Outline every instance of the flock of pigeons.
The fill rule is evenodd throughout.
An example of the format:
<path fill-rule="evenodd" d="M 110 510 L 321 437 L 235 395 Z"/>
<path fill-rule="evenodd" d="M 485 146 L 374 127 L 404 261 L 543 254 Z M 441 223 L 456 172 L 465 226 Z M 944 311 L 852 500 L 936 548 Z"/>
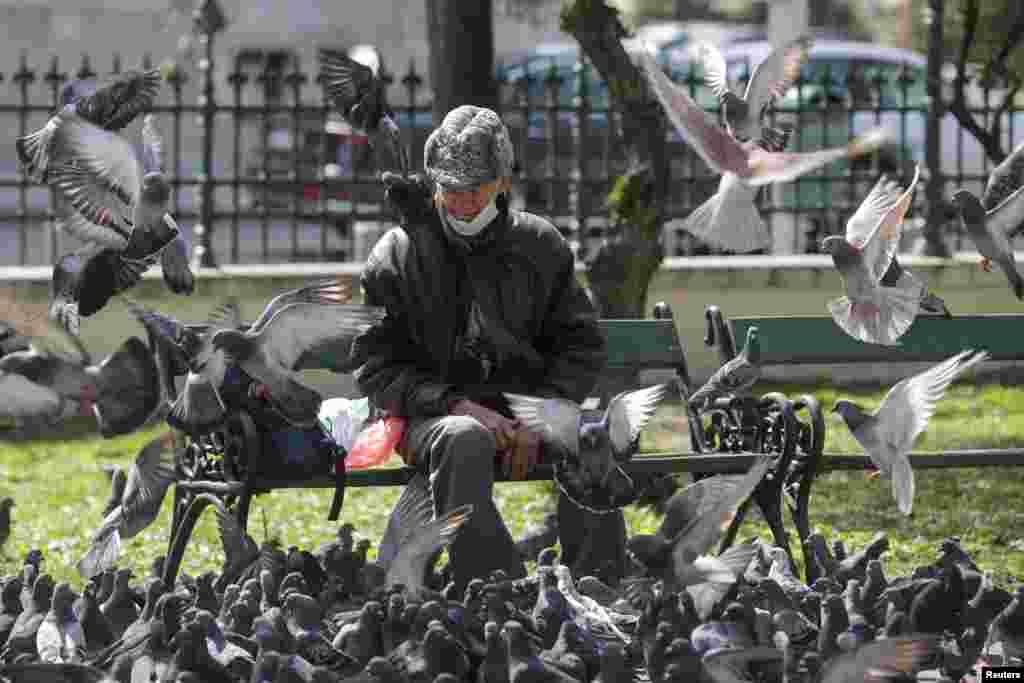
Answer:
<path fill-rule="evenodd" d="M 623 581 L 591 576 L 575 579 L 550 547 L 539 554 L 537 575 L 512 582 L 500 574 L 471 582 L 462 595 L 432 565 L 473 511 L 466 505 L 436 519 L 427 481 L 418 476 L 404 488 L 374 562 L 367 561 L 369 541 L 354 542 L 350 524 L 316 553 L 254 541 L 220 502 L 215 504 L 226 559 L 222 571 L 162 584 L 162 566 L 133 586 L 130 570 L 117 568 L 121 543 L 154 522 L 167 490 L 179 475 L 174 460 L 182 432 L 197 436 L 220 424 L 229 410 L 228 389 L 241 384 L 288 426 L 313 429 L 322 398 L 296 375 L 306 354 L 330 344 L 344 360 L 340 372 L 358 367 L 351 340 L 384 317 L 382 308 L 349 304 L 349 292 L 334 280 L 279 294 L 252 325 L 243 324 L 236 302 L 226 301 L 202 324 L 187 324 L 131 301 L 126 304 L 148 333 L 149 345 L 133 337 L 97 366 L 77 338 L 81 321 L 133 286 L 158 259 L 170 290 L 189 294 L 195 286 L 183 238 L 169 212 L 159 133 L 151 114 L 142 118 L 142 159 L 119 132 L 151 106 L 160 84 L 159 71 L 129 72 L 99 89 L 73 83 L 64 106 L 41 130 L 16 141 L 19 157 L 32 176 L 48 183 L 60 196 L 62 227 L 86 244 L 55 264 L 52 302 L 42 309 L 0 298 L 0 374 L 4 411 L 21 425 L 50 425 L 76 412 L 94 413 L 105 435 L 134 430 L 166 409 L 173 429 L 149 442 L 126 471 L 113 468 L 111 500 L 79 570 L 87 582 L 81 594 L 41 571 L 42 554 L 32 550 L 21 576 L 5 577 L 0 590 L 0 681 L 477 681 L 481 683 L 675 681 L 797 681 L 839 683 L 878 677 L 907 678 L 929 668 L 952 681 L 971 675 L 997 643 L 1006 658 L 1024 654 L 1024 596 L 995 587 L 953 539 L 944 544 L 940 559 L 906 577 L 887 579 L 880 558 L 889 546 L 883 535 L 854 555 L 816 534 L 809 539 L 808 583 L 795 576 L 788 553 L 754 539 L 711 554 L 737 513 L 770 470 L 771 458 L 761 455 L 746 474 L 712 476 L 674 493 L 658 532 L 628 539 L 632 567 Z M 795 78 L 811 44 L 804 38 L 773 53 L 755 72 L 742 99 L 729 90 L 721 55 L 703 46 L 709 81 L 722 98 L 727 125 L 721 129 L 645 55 L 639 58 L 647 81 L 681 135 L 723 177 L 718 193 L 688 219 L 694 233 L 736 252 L 763 246 L 765 231 L 753 203 L 759 185 L 792 180 L 833 160 L 869 153 L 887 139 L 878 129 L 842 148 L 803 154 L 784 153 L 790 130 L 761 125 L 767 105 Z M 907 188 L 882 177 L 850 221 L 846 235 L 825 239 L 848 291 L 829 307 L 842 329 L 865 342 L 895 344 L 920 310 L 942 303 L 894 259 L 900 230 L 919 176 Z M 894 386 L 874 413 L 843 399 L 834 406 L 892 486 L 900 510 L 910 515 L 915 486 L 906 455 L 951 381 L 987 356 L 966 351 Z M 523 396 L 508 397 L 518 416 L 556 446 L 579 457 L 590 483 L 606 483 L 617 451 L 627 450 L 665 392 L 659 387 L 617 396 L 600 424 L 582 424 L 578 405 Z M 409 167 L 374 73 L 340 53 L 321 52 L 327 97 L 408 175 Z M 963 191 L 953 196 L 981 253 L 1005 269 L 1019 296 L 1024 296 L 1007 237 L 1024 216 L 1024 194 L 1010 178 L 1024 166 L 1016 152 L 980 202 Z M 750 329 L 743 350 L 689 399 L 698 408 L 720 395 L 748 392 L 760 375 L 757 329 Z M 0 505 L 7 538 L 13 500 Z M 187 375 L 180 393 L 166 378 Z"/>

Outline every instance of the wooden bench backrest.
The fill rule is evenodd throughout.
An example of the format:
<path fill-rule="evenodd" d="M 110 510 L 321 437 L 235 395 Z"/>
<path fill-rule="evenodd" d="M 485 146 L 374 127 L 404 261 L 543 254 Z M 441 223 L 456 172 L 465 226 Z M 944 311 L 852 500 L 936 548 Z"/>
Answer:
<path fill-rule="evenodd" d="M 736 317 L 730 319 L 738 353 L 743 346 L 747 331 L 752 326 L 758 326 L 762 365 L 854 363 L 867 362 L 924 362 L 941 361 L 966 349 L 987 350 L 993 360 L 1024 360 L 1024 315 L 994 314 L 957 316 L 951 320 L 936 316 L 919 316 L 897 346 L 866 344 L 847 335 L 830 316 L 784 316 Z"/>

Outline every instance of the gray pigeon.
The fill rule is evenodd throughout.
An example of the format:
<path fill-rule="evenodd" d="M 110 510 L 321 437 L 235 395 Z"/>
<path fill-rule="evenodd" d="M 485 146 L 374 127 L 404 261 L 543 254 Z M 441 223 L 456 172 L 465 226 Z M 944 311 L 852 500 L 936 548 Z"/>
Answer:
<path fill-rule="evenodd" d="M 217 520 L 218 530 L 224 552 L 224 565 L 220 576 L 217 581 L 217 589 L 229 585 L 254 563 L 260 557 L 260 549 L 254 540 L 243 529 L 236 516 L 228 511 L 220 500 L 216 500 L 214 507 Z"/>
<path fill-rule="evenodd" d="M 604 486 L 620 461 L 628 458 L 641 432 L 653 415 L 668 386 L 662 384 L 639 390 L 620 393 L 610 400 L 601 420 L 594 422 L 582 421 L 582 408 L 574 401 L 558 398 L 542 398 L 506 393 L 505 397 L 512 412 L 524 427 L 536 432 L 562 455 L 572 460 L 579 460 L 585 481 L 595 485 Z"/>
<path fill-rule="evenodd" d="M 917 166 L 913 182 L 902 192 L 899 184 L 883 175 L 847 223 L 845 235 L 831 235 L 822 241 L 822 250 L 830 255 L 842 278 L 846 295 L 829 302 L 828 308 L 836 324 L 850 336 L 866 343 L 889 345 L 898 345 L 898 339 L 909 329 L 916 317 L 924 291 L 924 284 L 915 278 L 903 278 L 890 286 L 881 286 L 882 281 L 898 248 L 904 219 L 910 206 L 921 171 Z"/>
<path fill-rule="evenodd" d="M 834 657 L 824 666 L 820 679 L 821 683 L 859 683 L 877 677 L 914 676 L 939 650 L 940 641 L 938 637 L 923 635 L 906 636 L 873 641 L 862 646 L 853 652 L 838 655 Z"/>
<path fill-rule="evenodd" d="M 743 349 L 739 354 L 720 367 L 689 399 L 690 405 L 697 409 L 705 409 L 710 402 L 719 397 L 730 395 L 742 395 L 749 392 L 761 376 L 759 332 L 757 325 L 748 328 Z"/>
<path fill-rule="evenodd" d="M 856 403 L 842 399 L 836 401 L 832 411 L 841 415 L 854 437 L 862 446 L 883 477 L 891 478 L 894 497 L 901 512 L 906 515 L 911 515 L 915 487 L 913 472 L 907 455 L 917 437 L 925 429 L 937 403 L 953 380 L 971 367 L 988 359 L 987 351 L 975 353 L 971 350 L 966 350 L 931 368 L 901 381 L 892 387 L 874 412 L 869 413 Z"/>
<path fill-rule="evenodd" d="M 843 147 L 830 148 L 806 153 L 768 152 L 753 140 L 741 142 L 719 126 L 708 113 L 695 103 L 685 90 L 672 82 L 647 50 L 639 54 L 639 66 L 651 91 L 659 102 L 678 133 L 716 173 L 732 172 L 744 183 L 753 186 L 792 181 L 809 172 L 835 161 L 869 154 L 889 141 L 890 133 L 882 127 L 872 129 Z"/>
<path fill-rule="evenodd" d="M 384 100 L 384 85 L 379 78 L 378 69 L 366 65 L 339 51 L 321 48 L 318 53 L 325 94 L 332 104 L 350 124 L 365 131 L 377 156 L 379 169 L 396 169 L 404 176 L 408 174 L 410 167 L 407 153 L 401 139 L 399 128 L 386 107 Z"/>
<path fill-rule="evenodd" d="M 16 507 L 14 499 L 8 496 L 0 498 L 0 553 L 2 553 L 3 549 L 9 540 L 12 532 L 12 521 L 11 508 Z"/>
<path fill-rule="evenodd" d="M 627 540 L 627 550 L 647 571 L 647 579 L 631 580 L 632 585 L 641 587 L 659 579 L 664 582 L 664 592 L 677 591 L 688 586 L 709 582 L 720 583 L 733 583 L 753 557 L 753 553 L 746 555 L 746 563 L 736 571 L 720 559 L 706 555 L 732 523 L 739 509 L 761 481 L 772 464 L 772 457 L 763 454 L 758 456 L 748 472 L 737 479 L 718 475 L 700 481 L 674 494 L 667 505 L 666 514 L 658 531 L 653 534 L 635 534 Z"/>
<path fill-rule="evenodd" d="M 113 566 L 119 556 L 122 539 L 132 538 L 151 524 L 157 516 L 168 487 L 178 478 L 172 459 L 165 458 L 165 454 L 174 451 L 178 444 L 174 431 L 168 431 L 150 441 L 139 453 L 131 465 L 120 504 L 107 515 L 93 537 L 91 548 L 77 565 L 80 574 L 87 579 Z"/>
<path fill-rule="evenodd" d="M 33 180 L 41 181 L 46 179 L 51 162 L 61 162 L 67 158 L 68 151 L 63 146 L 57 133 L 63 124 L 71 120 L 85 121 L 109 131 L 115 132 L 121 130 L 142 113 L 150 110 L 162 83 L 161 72 L 156 69 L 144 71 L 131 70 L 117 76 L 100 88 L 93 90 L 88 81 L 80 80 L 74 81 L 65 86 L 66 100 L 62 109 L 50 119 L 43 128 L 15 141 L 17 153 L 28 174 Z"/>
<path fill-rule="evenodd" d="M 761 123 L 766 110 L 775 98 L 783 96 L 799 75 L 801 67 L 807 61 L 813 38 L 802 36 L 776 49 L 754 68 L 742 98 L 733 92 L 728 76 L 727 64 L 721 52 L 712 44 L 704 42 L 698 44 L 695 50 L 704 70 L 706 83 L 720 100 L 728 132 L 741 143 L 761 136 Z"/>
<path fill-rule="evenodd" d="M 974 194 L 964 189 L 958 190 L 952 198 L 959 208 L 963 225 L 982 257 L 981 266 L 987 272 L 991 271 L 993 262 L 1002 269 L 1009 281 L 1017 298 L 1024 300 L 1024 278 L 1017 268 L 1015 257 L 1009 235 L 1024 221 L 1024 186 L 1015 191 L 996 207 L 987 210 Z"/>
<path fill-rule="evenodd" d="M 319 393 L 298 381 L 295 375 L 305 354 L 329 344 L 337 355 L 338 345 L 350 352 L 353 339 L 372 325 L 382 320 L 386 313 L 385 308 L 350 304 L 329 304 L 295 303 L 282 307 L 261 328 L 244 332 L 237 329 L 220 329 L 213 333 L 210 343 L 214 350 L 225 353 L 229 362 L 235 363 L 247 374 L 268 389 L 270 402 L 279 414 L 296 427 L 311 427 L 317 423 L 321 397 Z M 361 359 L 351 357 L 339 365 L 339 371 L 353 370 L 361 364 Z"/>

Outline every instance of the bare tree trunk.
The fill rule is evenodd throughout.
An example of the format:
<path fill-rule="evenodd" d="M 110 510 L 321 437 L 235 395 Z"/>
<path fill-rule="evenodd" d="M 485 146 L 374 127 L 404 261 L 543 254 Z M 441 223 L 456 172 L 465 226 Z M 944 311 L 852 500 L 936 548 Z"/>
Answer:
<path fill-rule="evenodd" d="M 926 227 L 924 231 L 925 243 L 925 253 L 932 256 L 949 257 L 949 251 L 943 238 L 949 219 L 949 213 L 943 191 L 943 172 L 941 158 L 941 123 L 945 110 L 942 93 L 941 71 L 944 58 L 943 52 L 944 0 L 929 0 L 932 16 L 932 21 L 929 32 L 927 76 L 927 93 L 931 101 L 926 126 L 925 164 L 930 174 L 926 189 L 927 207 Z"/>
<path fill-rule="evenodd" d="M 494 37 L 492 0 L 426 0 L 430 54 L 430 82 L 434 94 L 433 105 L 434 118 L 437 123 L 454 107 L 469 104 L 498 109 L 498 92 L 494 74 Z"/>
<path fill-rule="evenodd" d="M 628 56 L 620 41 L 626 34 L 616 11 L 603 0 L 568 0 L 562 7 L 561 28 L 579 41 L 582 50 L 609 87 L 613 105 L 622 117 L 622 142 L 628 165 L 627 174 L 617 179 L 609 196 L 611 226 L 606 239 L 588 263 L 588 276 L 593 296 L 603 318 L 643 318 L 649 284 L 664 258 L 660 239 L 668 190 L 669 162 L 666 140 L 666 120 L 658 104 L 654 101 L 640 72 Z"/>

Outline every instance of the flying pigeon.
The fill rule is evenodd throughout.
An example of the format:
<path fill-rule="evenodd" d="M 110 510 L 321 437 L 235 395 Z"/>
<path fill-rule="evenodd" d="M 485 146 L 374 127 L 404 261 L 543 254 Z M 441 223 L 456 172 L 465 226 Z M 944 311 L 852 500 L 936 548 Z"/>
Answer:
<path fill-rule="evenodd" d="M 151 440 L 137 455 L 130 467 L 120 504 L 107 515 L 93 537 L 91 548 L 77 565 L 80 574 L 87 579 L 113 566 L 119 557 L 122 539 L 132 538 L 150 525 L 157 517 L 165 494 L 168 488 L 177 478 L 173 460 L 165 457 L 167 453 L 172 453 L 178 444 L 174 431 L 169 431 Z"/>
<path fill-rule="evenodd" d="M 962 189 L 956 192 L 952 198 L 959 208 L 963 225 L 982 257 L 981 266 L 987 272 L 991 271 L 993 262 L 1003 270 L 1009 281 L 1017 298 L 1024 300 L 1024 278 L 1017 268 L 1012 245 L 1009 236 L 1024 220 L 1024 187 L 1020 187 L 994 208 L 986 209 L 978 198 L 968 190 Z"/>
<path fill-rule="evenodd" d="M 1018 189 L 1024 185 L 1024 142 L 1020 142 L 1003 161 L 991 170 L 982 198 L 982 203 L 986 211 L 993 209 L 1004 201 Z M 1016 229 L 1011 229 L 1009 235 L 1014 235 L 1020 227 L 1019 224 Z"/>
<path fill-rule="evenodd" d="M 84 121 L 112 132 L 121 130 L 142 113 L 150 110 L 162 83 L 160 69 L 144 71 L 131 70 L 117 76 L 102 87 L 93 91 L 84 80 L 73 81 L 65 87 L 66 101 L 62 109 L 49 120 L 43 128 L 15 141 L 16 151 L 29 176 L 36 181 L 46 180 L 51 163 L 66 161 L 69 151 L 64 147 L 62 138 L 56 134 L 66 122 L 73 120 Z"/>
<path fill-rule="evenodd" d="M 523 426 L 538 433 L 544 441 L 570 460 L 579 461 L 585 481 L 604 487 L 618 463 L 630 456 L 640 433 L 654 413 L 658 403 L 665 395 L 667 385 L 662 384 L 635 391 L 620 393 L 610 400 L 601 419 L 595 422 L 582 421 L 582 408 L 574 401 L 558 398 L 542 398 L 506 393 L 505 397 L 512 412 Z"/>
<path fill-rule="evenodd" d="M 0 298 L 0 319 L 7 321 L 29 340 L 29 350 L 11 352 L 0 358 L 0 414 L 9 415 L 24 426 L 53 424 L 68 416 L 72 407 L 77 407 L 82 414 L 95 416 L 102 435 L 107 436 L 129 432 L 139 427 L 157 407 L 159 384 L 155 365 L 144 343 L 134 337 L 127 339 L 116 352 L 97 365 L 93 364 L 90 355 L 78 338 L 50 320 L 45 309 L 19 304 L 12 299 Z"/>
<path fill-rule="evenodd" d="M 720 367 L 689 399 L 690 405 L 698 409 L 703 409 L 710 402 L 719 397 L 729 395 L 742 395 L 750 391 L 761 375 L 760 356 L 760 346 L 757 326 L 748 328 L 743 349 L 738 355 Z"/>
<path fill-rule="evenodd" d="M 828 308 L 837 325 L 851 336 L 863 342 L 898 346 L 898 339 L 909 329 L 917 315 L 925 289 L 923 283 L 915 278 L 904 278 L 889 286 L 882 286 L 881 281 L 889 268 L 898 248 L 904 218 L 910 207 L 920 172 L 918 166 L 913 180 L 905 191 L 894 181 L 883 175 L 847 223 L 845 235 L 831 235 L 822 241 L 822 251 L 829 253 L 842 278 L 846 295 L 829 302 Z"/>
<path fill-rule="evenodd" d="M 728 477 L 718 475 L 704 479 L 674 494 L 667 505 L 665 517 L 655 534 L 635 534 L 627 540 L 627 550 L 647 571 L 648 578 L 640 581 L 648 583 L 658 579 L 663 580 L 665 592 L 677 591 L 685 587 L 711 581 L 717 583 L 733 583 L 746 566 L 735 571 L 719 559 L 706 554 L 730 526 L 739 509 L 764 477 L 773 462 L 770 456 L 763 454 L 758 456 L 748 472 L 740 477 Z M 749 564 L 752 556 L 748 555 L 745 563 Z"/>
<path fill-rule="evenodd" d="M 369 136 L 370 143 L 377 155 L 379 169 L 397 169 L 404 177 L 408 174 L 410 167 L 408 156 L 402 143 L 399 129 L 384 101 L 384 86 L 376 69 L 361 63 L 339 51 L 321 48 L 318 53 L 325 93 L 332 104 L 350 124 L 365 131 Z"/>
<path fill-rule="evenodd" d="M 310 427 L 318 422 L 318 410 L 322 399 L 319 393 L 298 381 L 294 376 L 305 353 L 327 344 L 342 345 L 350 352 L 353 339 L 372 325 L 382 320 L 386 313 L 385 308 L 352 304 L 334 304 L 294 303 L 283 307 L 258 329 L 243 332 L 237 329 L 220 329 L 213 333 L 209 343 L 215 351 L 224 352 L 228 360 L 268 389 L 270 401 L 278 413 L 296 427 Z M 352 370 L 362 363 L 359 358 L 350 358 L 339 366 L 340 371 Z"/>
<path fill-rule="evenodd" d="M 891 388 L 875 411 L 870 414 L 856 403 L 842 399 L 836 401 L 832 411 L 841 415 L 854 437 L 862 446 L 883 477 L 891 478 L 894 497 L 901 512 L 906 515 L 911 515 L 915 487 L 913 473 L 907 454 L 918 436 L 925 429 L 938 401 L 943 397 L 947 388 L 954 379 L 971 367 L 988 359 L 988 353 L 966 350 L 931 368 L 901 381 Z"/>
<path fill-rule="evenodd" d="M 775 49 L 755 67 L 742 97 L 737 95 L 729 82 L 727 64 L 721 52 L 712 44 L 705 42 L 700 43 L 694 48 L 704 70 L 706 83 L 720 100 L 728 132 L 741 143 L 761 137 L 761 123 L 767 109 L 775 98 L 783 96 L 799 75 L 801 67 L 807 60 L 813 39 L 802 36 L 781 47 Z"/>
<path fill-rule="evenodd" d="M 661 104 L 678 133 L 713 170 L 719 173 L 731 172 L 738 176 L 742 182 L 754 186 L 790 181 L 834 161 L 861 156 L 877 149 L 889 140 L 890 133 L 882 127 L 872 129 L 843 147 L 832 148 L 806 153 L 769 152 L 763 149 L 754 141 L 740 142 L 720 126 L 680 88 L 672 82 L 649 53 L 642 51 L 639 55 L 640 67 L 652 92 Z"/>

